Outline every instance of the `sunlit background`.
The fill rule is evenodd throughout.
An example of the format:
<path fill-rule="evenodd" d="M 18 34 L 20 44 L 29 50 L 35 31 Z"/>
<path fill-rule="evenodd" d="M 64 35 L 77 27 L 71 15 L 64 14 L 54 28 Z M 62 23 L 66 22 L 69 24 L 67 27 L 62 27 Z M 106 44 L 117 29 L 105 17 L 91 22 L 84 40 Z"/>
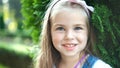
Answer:
<path fill-rule="evenodd" d="M 33 46 L 31 39 L 30 34 L 29 36 L 29 31 L 25 30 L 22 29 L 22 19 L 23 19 L 20 12 L 21 4 L 20 5 L 20 0 L 0 0 L 0 68 L 28 68 L 28 65 L 30 65 L 32 60 L 31 57 L 32 54 L 30 54 L 31 48 L 32 50 L 32 44 Z"/>

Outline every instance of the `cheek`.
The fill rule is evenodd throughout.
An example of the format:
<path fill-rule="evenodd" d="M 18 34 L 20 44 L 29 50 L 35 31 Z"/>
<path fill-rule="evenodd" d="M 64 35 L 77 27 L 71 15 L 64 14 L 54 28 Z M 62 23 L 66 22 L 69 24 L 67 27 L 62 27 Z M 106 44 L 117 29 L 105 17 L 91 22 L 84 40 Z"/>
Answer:
<path fill-rule="evenodd" d="M 52 35 L 52 41 L 54 45 L 55 46 L 60 45 L 63 39 L 63 35 L 61 34 L 60 34 L 53 32 Z"/>
<path fill-rule="evenodd" d="M 79 41 L 83 43 L 85 46 L 87 44 L 88 36 L 86 32 L 84 33 L 83 33 L 77 36 L 80 36 L 78 37 Z"/>

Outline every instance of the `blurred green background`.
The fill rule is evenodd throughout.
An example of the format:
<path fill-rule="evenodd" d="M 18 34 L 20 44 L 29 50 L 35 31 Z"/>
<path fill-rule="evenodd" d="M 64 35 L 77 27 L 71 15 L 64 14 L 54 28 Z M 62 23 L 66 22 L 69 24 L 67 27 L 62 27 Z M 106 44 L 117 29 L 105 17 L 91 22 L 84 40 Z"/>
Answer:
<path fill-rule="evenodd" d="M 21 5 L 20 0 L 0 0 L 0 68 L 30 68 L 32 61 L 32 53 L 33 45 L 34 45 L 31 39 L 30 34 L 30 30 L 27 30 L 23 29 L 22 24 L 23 16 L 22 18 L 21 11 Z"/>
<path fill-rule="evenodd" d="M 46 5 L 48 4 L 50 0 L 0 0 L 0 68 L 29 68 L 32 66 L 32 62 L 36 53 L 38 44 L 39 42 L 39 35 L 41 31 L 41 23 L 46 9 Z M 93 50 L 98 52 L 98 56 L 103 60 L 108 63 L 114 68 L 120 68 L 120 26 L 120 0 L 84 0 L 86 1 L 88 5 L 90 5 L 94 6 L 95 10 L 93 15 L 92 17 L 91 24 L 92 22 L 94 29 L 95 27 L 95 32 L 97 36 L 95 50 Z"/>

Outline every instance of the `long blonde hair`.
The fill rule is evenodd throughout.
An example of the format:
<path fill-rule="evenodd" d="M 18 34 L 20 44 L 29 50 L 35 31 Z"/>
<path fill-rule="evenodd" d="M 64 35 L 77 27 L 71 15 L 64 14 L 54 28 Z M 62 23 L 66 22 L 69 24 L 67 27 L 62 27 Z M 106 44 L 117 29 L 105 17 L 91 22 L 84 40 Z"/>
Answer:
<path fill-rule="evenodd" d="M 56 0 L 52 2 L 51 3 L 49 6 L 49 7 L 46 12 L 45 17 L 44 15 L 43 26 L 42 31 L 40 37 L 40 47 L 41 45 L 40 53 L 39 53 L 37 58 L 36 61 L 35 68 L 53 68 L 53 65 L 57 64 L 60 60 L 61 58 L 60 53 L 54 48 L 51 37 L 51 20 L 52 16 L 50 15 L 54 15 L 56 14 L 52 12 L 57 9 L 59 12 L 61 9 L 68 8 L 73 8 L 73 11 L 77 6 L 77 8 L 82 9 L 84 10 L 84 14 L 85 12 L 85 11 L 84 7 L 79 4 L 68 1 L 60 0 Z M 85 49 L 86 53 L 87 53 L 93 49 L 91 49 L 93 44 L 93 39 L 91 35 L 93 35 L 91 31 L 91 28 L 89 24 L 90 22 L 89 23 L 89 19 L 90 15 L 89 17 L 88 13 L 86 13 L 87 17 L 86 21 L 88 24 L 87 24 L 89 32 L 89 38 L 87 47 Z M 59 2 L 62 1 L 64 2 Z"/>

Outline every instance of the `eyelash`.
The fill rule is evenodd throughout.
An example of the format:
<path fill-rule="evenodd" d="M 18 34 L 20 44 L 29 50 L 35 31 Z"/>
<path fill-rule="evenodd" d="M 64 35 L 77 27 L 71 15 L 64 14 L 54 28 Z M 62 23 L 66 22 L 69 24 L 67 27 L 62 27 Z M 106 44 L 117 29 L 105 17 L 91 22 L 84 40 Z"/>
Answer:
<path fill-rule="evenodd" d="M 62 31 L 66 30 L 62 27 L 57 27 L 56 30 Z M 74 30 L 82 30 L 84 28 L 80 27 L 75 27 Z"/>
<path fill-rule="evenodd" d="M 82 30 L 84 28 L 80 27 L 75 27 L 74 30 Z"/>
<path fill-rule="evenodd" d="M 62 27 L 57 27 L 56 30 L 63 31 L 61 30 L 66 30 Z"/>

